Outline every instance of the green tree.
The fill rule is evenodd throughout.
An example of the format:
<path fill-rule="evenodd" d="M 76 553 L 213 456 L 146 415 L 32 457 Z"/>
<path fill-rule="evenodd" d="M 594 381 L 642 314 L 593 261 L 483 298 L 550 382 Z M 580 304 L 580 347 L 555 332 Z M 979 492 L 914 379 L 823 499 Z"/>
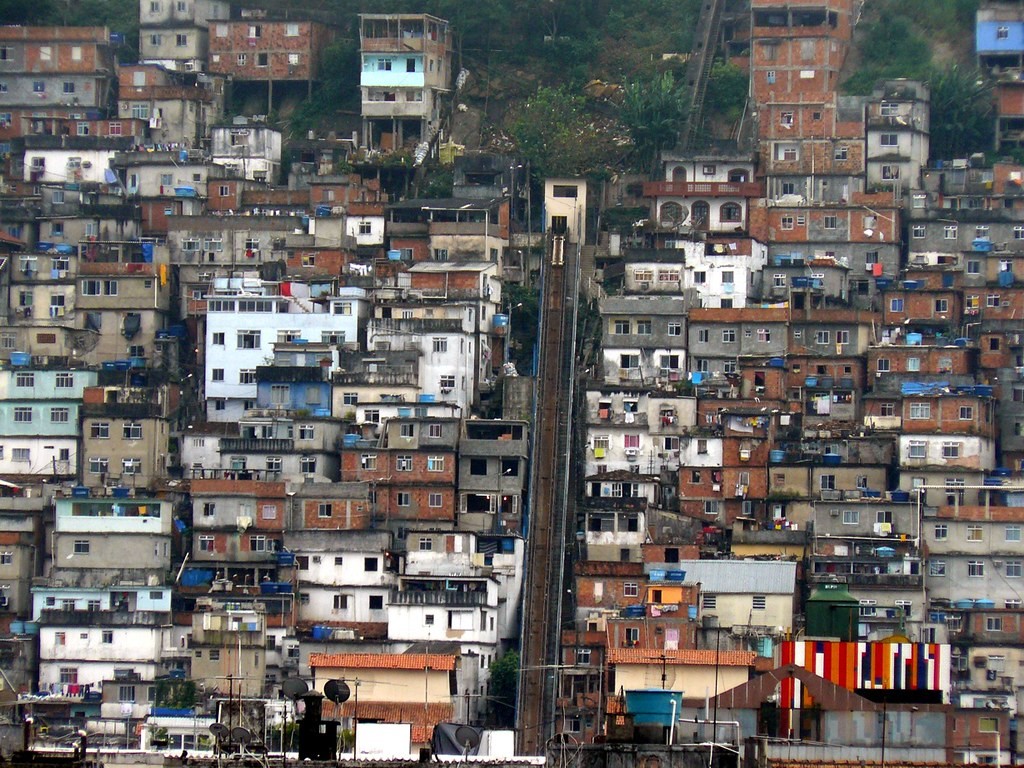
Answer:
<path fill-rule="evenodd" d="M 867 25 L 864 37 L 858 47 L 861 57 L 861 68 L 844 83 L 844 90 L 853 94 L 869 94 L 878 80 L 899 78 L 926 79 L 931 59 L 931 51 L 927 39 L 920 34 L 914 21 L 901 12 L 885 9 L 876 23 Z"/>
<path fill-rule="evenodd" d="M 514 727 L 515 721 L 515 705 L 517 693 L 520 659 L 519 654 L 515 651 L 508 651 L 490 666 L 490 702 L 493 722 L 500 727 Z"/>
<path fill-rule="evenodd" d="M 517 109 L 510 110 L 511 116 L 506 123 L 506 129 L 516 145 L 518 154 L 530 161 L 533 174 L 538 178 L 582 175 L 595 170 L 604 156 L 605 142 L 593 123 L 585 114 L 583 97 L 571 93 L 562 87 L 550 88 L 541 86 L 531 99 Z"/>
<path fill-rule="evenodd" d="M 962 68 L 955 64 L 941 70 L 935 70 L 929 79 L 930 93 L 930 156 L 935 159 L 951 159 L 991 149 L 993 136 L 993 118 L 992 87 L 981 71 L 973 68 Z"/>
<path fill-rule="evenodd" d="M 704 105 L 706 115 L 717 115 L 730 124 L 740 119 L 747 100 L 748 88 L 748 75 L 739 66 L 726 61 L 716 60 L 711 69 Z"/>
<path fill-rule="evenodd" d="M 660 151 L 675 145 L 686 108 L 682 88 L 678 86 L 672 73 L 666 72 L 645 83 L 635 81 L 626 84 L 620 118 L 629 131 L 640 166 L 653 174 Z"/>

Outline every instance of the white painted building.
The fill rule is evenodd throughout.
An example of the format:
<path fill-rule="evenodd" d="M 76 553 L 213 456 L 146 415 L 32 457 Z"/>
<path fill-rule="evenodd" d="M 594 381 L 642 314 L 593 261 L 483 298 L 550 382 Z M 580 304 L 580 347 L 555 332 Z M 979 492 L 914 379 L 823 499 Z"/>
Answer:
<path fill-rule="evenodd" d="M 280 171 L 282 148 L 282 132 L 260 123 L 250 122 L 243 118 L 235 118 L 235 124 L 211 127 L 211 163 L 224 167 L 229 173 L 246 179 L 276 184 Z"/>
<path fill-rule="evenodd" d="M 71 141 L 67 144 L 53 147 L 43 146 L 33 146 L 25 147 L 23 181 L 35 183 L 87 183 L 108 184 L 106 171 L 110 169 L 111 162 L 118 151 L 127 149 L 128 141 L 102 141 L 94 139 L 86 143 Z"/>
<path fill-rule="evenodd" d="M 700 306 L 712 308 L 742 308 L 751 303 L 751 298 L 759 296 L 762 272 L 768 260 L 768 248 L 764 243 L 748 238 L 737 237 L 734 241 L 726 238 L 705 241 L 692 253 L 687 253 L 687 261 L 683 276 L 683 289 L 694 289 L 699 296 Z"/>
<path fill-rule="evenodd" d="M 361 320 L 366 315 L 368 303 L 363 290 L 348 288 L 340 295 L 324 301 L 292 296 L 273 295 L 277 284 L 255 284 L 229 288 L 208 298 L 206 337 L 205 393 L 207 401 L 207 416 L 212 421 L 238 421 L 247 409 L 255 407 L 257 396 L 256 367 L 270 365 L 274 358 L 274 346 L 277 342 L 304 339 L 338 344 L 356 340 Z"/>

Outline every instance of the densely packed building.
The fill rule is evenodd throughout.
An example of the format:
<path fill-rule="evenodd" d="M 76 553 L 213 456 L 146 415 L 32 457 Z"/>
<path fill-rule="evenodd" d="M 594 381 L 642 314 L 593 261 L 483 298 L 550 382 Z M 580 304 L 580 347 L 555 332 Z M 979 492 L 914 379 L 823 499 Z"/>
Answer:
<path fill-rule="evenodd" d="M 427 14 L 365 14 L 359 19 L 361 122 L 353 134 L 288 140 L 264 115 L 228 118 L 224 103 L 254 95 L 270 114 L 286 95 L 315 89 L 321 57 L 337 31 L 320 22 L 208 0 L 141 0 L 140 62 L 117 65 L 109 29 L 9 27 L 0 30 L 0 360 L 0 688 L 58 736 L 86 726 L 124 744 L 203 748 L 196 724 L 207 703 L 280 696 L 284 680 L 354 679 L 363 699 L 327 706 L 341 721 L 411 722 L 411 743 L 424 744 L 440 721 L 497 722 L 490 667 L 517 646 L 530 509 L 531 414 L 528 341 L 512 338 L 527 292 L 548 234 L 572 230 L 585 242 L 586 295 L 600 329 L 581 355 L 571 586 L 558 675 L 558 729 L 581 741 L 614 737 L 626 690 L 661 686 L 748 716 L 772 696 L 773 716 L 751 724 L 760 735 L 822 739 L 800 710 L 812 700 L 829 714 L 869 711 L 864 691 L 900 692 L 891 706 L 913 705 L 936 751 L 898 759 L 1006 762 L 1018 751 L 1010 726 L 1021 694 L 1024 458 L 1024 167 L 1009 160 L 929 157 L 929 87 L 909 80 L 881 81 L 869 96 L 840 96 L 837 86 L 860 6 L 851 0 L 797 4 L 752 0 L 746 32 L 728 43 L 752 76 L 751 141 L 662 153 L 659 180 L 618 179 L 613 185 L 648 209 L 647 219 L 617 231 L 595 221 L 609 194 L 579 179 L 544 179 L 535 233 L 517 159 L 483 155 L 456 158 L 453 198 L 401 196 L 373 163 L 385 152 L 408 152 L 410 170 L 433 152 L 456 85 L 449 23 Z M 1021 66 L 1020 11 L 992 2 L 978 12 L 978 60 L 998 70 L 1000 142 L 1015 142 L 1014 82 Z M 818 659 L 875 654 L 860 678 Z M 924 748 L 893 722 L 893 748 Z M 943 735 L 945 718 L 965 722 L 969 735 Z M 775 694 L 757 688 L 777 672 L 788 680 Z M 931 671 L 907 681 L 899 664 Z"/>

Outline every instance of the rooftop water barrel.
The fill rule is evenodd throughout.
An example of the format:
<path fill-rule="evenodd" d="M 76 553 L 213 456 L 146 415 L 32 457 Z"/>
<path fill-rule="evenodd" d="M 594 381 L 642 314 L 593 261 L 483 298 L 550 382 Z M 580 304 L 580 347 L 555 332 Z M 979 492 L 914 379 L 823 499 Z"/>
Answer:
<path fill-rule="evenodd" d="M 975 600 L 966 598 L 954 601 L 953 605 L 956 609 L 963 610 L 968 610 L 973 608 L 975 604 Z"/>
<path fill-rule="evenodd" d="M 645 612 L 645 607 L 642 605 L 635 605 L 627 606 L 622 612 L 623 616 L 629 618 L 640 618 L 644 616 Z"/>
<path fill-rule="evenodd" d="M 1014 277 L 1012 272 L 1008 271 L 1002 271 L 998 273 L 997 280 L 999 286 L 1004 287 L 1012 286 L 1014 282 Z"/>
<path fill-rule="evenodd" d="M 401 250 L 387 250 L 387 257 L 389 261 L 401 261 Z"/>
<path fill-rule="evenodd" d="M 343 446 L 347 448 L 355 447 L 359 440 L 360 436 L 357 434 L 345 434 L 343 437 Z"/>
<path fill-rule="evenodd" d="M 72 489 L 72 496 L 75 498 L 88 498 L 90 494 L 88 487 L 84 486 L 74 486 Z"/>
<path fill-rule="evenodd" d="M 892 278 L 881 277 L 875 278 L 876 288 L 880 290 L 885 290 L 891 287 L 892 282 Z"/>
<path fill-rule="evenodd" d="M 31 356 L 29 353 L 19 352 L 10 352 L 10 362 L 12 366 L 21 367 L 30 365 L 31 361 Z"/>
<path fill-rule="evenodd" d="M 769 359 L 768 366 L 775 368 L 783 368 L 785 365 L 785 359 L 781 357 L 773 357 Z"/>
<path fill-rule="evenodd" d="M 659 725 L 670 728 L 673 724 L 673 715 L 679 718 L 682 706 L 682 692 L 660 689 L 625 690 L 626 712 L 633 716 L 635 725 Z"/>
<path fill-rule="evenodd" d="M 895 557 L 896 553 L 895 548 L 891 547 L 884 547 L 877 547 L 875 552 L 878 557 L 885 558 L 891 558 Z"/>
<path fill-rule="evenodd" d="M 972 249 L 976 252 L 988 252 L 992 251 L 993 245 L 992 241 L 986 238 L 976 238 L 972 240 Z"/>
<path fill-rule="evenodd" d="M 917 346 L 922 344 L 923 338 L 923 334 L 916 332 L 906 333 L 906 341 L 908 345 Z"/>
<path fill-rule="evenodd" d="M 435 394 L 420 393 L 418 397 L 418 402 L 425 403 L 432 403 L 436 402 L 436 398 Z"/>
<path fill-rule="evenodd" d="M 130 494 L 130 488 L 121 486 L 113 487 L 111 495 L 115 498 L 128 498 Z"/>
<path fill-rule="evenodd" d="M 686 575 L 686 571 L 682 570 L 673 569 L 667 571 L 666 576 L 667 580 L 670 581 L 682 582 L 685 581 Z"/>
<path fill-rule="evenodd" d="M 785 459 L 785 451 L 781 450 L 771 450 L 769 454 L 769 459 L 770 463 L 782 463 Z"/>
<path fill-rule="evenodd" d="M 838 454 L 825 454 L 823 457 L 823 461 L 825 466 L 837 466 L 841 464 L 841 456 Z"/>
<path fill-rule="evenodd" d="M 695 621 L 698 617 L 698 607 L 695 605 L 690 605 L 687 609 L 687 616 L 690 621 Z"/>
<path fill-rule="evenodd" d="M 509 324 L 509 317 L 507 314 L 499 313 L 492 316 L 492 326 L 495 331 L 501 333 L 505 332 Z"/>
<path fill-rule="evenodd" d="M 995 608 L 995 603 L 992 599 L 985 598 L 974 600 L 974 607 L 978 609 L 986 609 L 986 610 Z"/>
<path fill-rule="evenodd" d="M 650 581 L 662 581 L 666 580 L 666 571 L 662 569 L 651 569 L 648 576 Z"/>
<path fill-rule="evenodd" d="M 896 490 L 891 492 L 891 498 L 893 502 L 908 502 L 910 499 L 910 492 L 902 490 Z"/>

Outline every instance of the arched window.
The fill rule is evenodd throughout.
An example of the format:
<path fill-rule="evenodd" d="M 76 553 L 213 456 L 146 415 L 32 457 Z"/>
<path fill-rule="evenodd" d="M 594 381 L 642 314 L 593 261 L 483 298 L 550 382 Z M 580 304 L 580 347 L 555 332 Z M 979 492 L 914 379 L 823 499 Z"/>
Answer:
<path fill-rule="evenodd" d="M 748 181 L 748 172 L 743 169 L 734 169 L 729 171 L 728 176 L 728 181 L 736 183 L 744 183 Z"/>
<path fill-rule="evenodd" d="M 662 225 L 671 227 L 679 225 L 685 220 L 686 212 L 683 206 L 676 202 L 666 202 L 661 205 L 660 212 L 660 221 Z"/>
<path fill-rule="evenodd" d="M 686 171 L 685 166 L 680 165 L 674 167 L 672 171 L 672 182 L 686 182 Z"/>
<path fill-rule="evenodd" d="M 742 221 L 742 210 L 740 205 L 731 202 L 723 204 L 720 210 L 720 218 L 722 222 L 738 222 Z"/>
<path fill-rule="evenodd" d="M 691 210 L 693 223 L 694 228 L 707 228 L 710 216 L 710 207 L 707 202 L 702 200 L 694 203 Z"/>

